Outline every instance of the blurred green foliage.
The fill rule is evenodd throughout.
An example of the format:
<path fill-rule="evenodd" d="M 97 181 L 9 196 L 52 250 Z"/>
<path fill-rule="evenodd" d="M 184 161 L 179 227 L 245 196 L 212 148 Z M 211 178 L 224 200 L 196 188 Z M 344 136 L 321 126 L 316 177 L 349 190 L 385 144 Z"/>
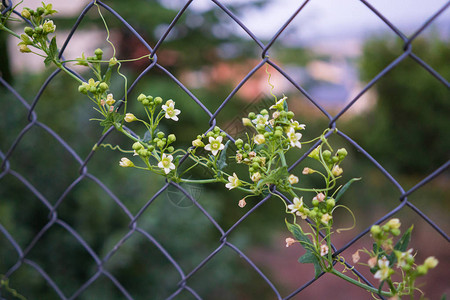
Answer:
<path fill-rule="evenodd" d="M 428 174 L 449 159 L 450 139 L 448 132 L 450 105 L 448 88 L 410 57 L 407 57 L 375 84 L 374 88 L 377 100 L 375 108 L 361 118 L 366 118 L 366 125 L 360 129 L 362 144 L 375 158 L 389 166 L 389 171 L 395 171 L 405 174 Z M 362 58 L 360 64 L 360 71 L 362 79 L 368 82 L 404 52 L 402 40 L 384 37 L 372 38 L 365 43 Z M 447 81 L 450 77 L 450 41 L 441 38 L 437 34 L 417 38 L 412 43 L 412 52 L 427 64 L 436 70 Z M 371 134 L 365 134 L 369 128 Z"/>

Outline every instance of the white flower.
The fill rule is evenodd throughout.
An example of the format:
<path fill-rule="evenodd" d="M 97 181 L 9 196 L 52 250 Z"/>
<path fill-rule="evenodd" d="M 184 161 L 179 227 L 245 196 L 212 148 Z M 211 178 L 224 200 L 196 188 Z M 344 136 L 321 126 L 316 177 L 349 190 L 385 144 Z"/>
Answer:
<path fill-rule="evenodd" d="M 173 121 L 178 121 L 178 119 L 177 115 L 180 114 L 181 111 L 177 109 L 175 109 L 175 102 L 172 100 L 168 100 L 165 105 L 162 105 L 162 108 L 165 112 L 165 118 L 175 120 Z"/>
<path fill-rule="evenodd" d="M 276 109 L 282 111 L 284 107 L 283 106 L 284 102 L 287 98 L 285 95 L 284 97 L 276 102 L 276 104 L 271 106 L 270 109 Z"/>
<path fill-rule="evenodd" d="M 233 173 L 233 176 L 230 176 L 228 177 L 229 183 L 225 184 L 226 188 L 230 189 L 230 190 L 237 187 L 241 184 L 240 181 L 235 173 Z"/>
<path fill-rule="evenodd" d="M 287 136 L 289 140 L 292 147 L 296 147 L 301 148 L 301 144 L 299 140 L 301 139 L 302 135 L 303 134 L 298 133 L 297 134 L 293 128 L 290 128 L 290 130 L 287 134 Z"/>
<path fill-rule="evenodd" d="M 268 115 L 264 115 L 258 114 L 254 120 L 251 121 L 256 125 L 260 124 L 263 125 L 267 125 L 269 117 Z"/>
<path fill-rule="evenodd" d="M 56 27 L 53 22 L 52 20 L 46 20 L 42 26 L 44 33 L 46 34 L 55 32 L 56 28 Z"/>
<path fill-rule="evenodd" d="M 299 182 L 299 181 L 298 177 L 292 174 L 288 177 L 288 179 L 291 185 L 293 185 Z"/>
<path fill-rule="evenodd" d="M 256 182 L 260 180 L 261 178 L 261 174 L 259 172 L 255 172 L 257 173 L 252 174 L 251 179 L 253 182 Z"/>
<path fill-rule="evenodd" d="M 327 245 L 326 244 L 322 244 L 320 247 L 320 255 L 323 256 L 327 254 L 328 254 L 329 249 Z"/>
<path fill-rule="evenodd" d="M 292 122 L 291 127 L 292 127 L 296 130 L 304 130 L 306 126 L 305 124 L 299 124 L 299 122 L 297 121 L 291 120 L 291 124 Z"/>
<path fill-rule="evenodd" d="M 374 278 L 379 279 L 380 281 L 387 280 L 385 279 L 389 278 L 390 274 L 389 262 L 385 256 L 383 256 L 383 258 L 378 260 L 378 264 L 379 270 L 374 274 Z"/>
<path fill-rule="evenodd" d="M 293 200 L 293 204 L 289 204 L 288 207 L 289 210 L 291 210 L 290 213 L 294 213 L 301 209 L 303 205 L 303 197 L 299 198 L 295 197 Z"/>
<path fill-rule="evenodd" d="M 172 163 L 173 157 L 172 155 L 167 155 L 163 153 L 162 156 L 161 160 L 158 164 L 158 167 L 164 170 L 165 174 L 168 174 L 171 170 L 175 169 L 175 165 Z"/>
<path fill-rule="evenodd" d="M 134 165 L 132 161 L 127 158 L 124 157 L 120 159 L 119 165 L 122 167 L 133 167 Z"/>
<path fill-rule="evenodd" d="M 411 248 L 405 252 L 399 252 L 401 251 L 395 252 L 397 255 L 398 264 L 397 262 L 398 267 L 400 267 L 402 268 L 408 265 L 408 261 L 412 259 L 413 258 L 412 251 L 413 253 L 413 249 Z"/>
<path fill-rule="evenodd" d="M 258 145 L 265 143 L 265 138 L 263 134 L 259 134 L 254 137 L 254 142 Z"/>
<path fill-rule="evenodd" d="M 337 165 L 335 165 L 332 169 L 332 174 L 335 176 L 339 176 L 343 173 L 343 169 L 341 168 Z"/>
<path fill-rule="evenodd" d="M 327 213 L 325 214 L 323 214 L 321 218 L 321 222 L 325 225 L 328 225 L 328 223 L 332 218 L 332 216 Z"/>
<path fill-rule="evenodd" d="M 219 137 L 215 138 L 211 136 L 210 138 L 209 136 L 209 144 L 205 146 L 205 150 L 210 151 L 211 151 L 214 156 L 217 155 L 218 151 L 224 149 L 224 145 L 222 143 L 222 136 L 217 136 Z"/>
<path fill-rule="evenodd" d="M 111 93 L 107 95 L 106 104 L 110 105 L 110 106 L 112 105 L 116 102 L 113 98 L 113 93 L 112 95 Z"/>

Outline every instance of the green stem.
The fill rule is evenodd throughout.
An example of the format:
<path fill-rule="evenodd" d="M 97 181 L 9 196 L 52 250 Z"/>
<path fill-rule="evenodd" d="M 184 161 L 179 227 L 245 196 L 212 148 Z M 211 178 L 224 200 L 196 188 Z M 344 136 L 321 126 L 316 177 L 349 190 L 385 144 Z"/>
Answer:
<path fill-rule="evenodd" d="M 212 183 L 219 182 L 218 180 L 214 178 L 215 179 L 185 179 L 181 178 L 180 181 L 180 182 L 191 183 L 196 183 L 200 184 L 207 183 Z"/>
<path fill-rule="evenodd" d="M 386 296 L 390 297 L 394 296 L 392 293 L 384 291 L 380 291 L 380 293 L 377 288 L 372 287 L 360 282 L 341 273 L 333 268 L 330 273 L 331 273 L 351 283 L 368 291 L 373 293 L 383 295 L 381 296 Z"/>
<path fill-rule="evenodd" d="M 13 31 L 8 28 L 2 24 L 0 24 L 0 30 L 6 31 L 8 33 L 16 37 L 16 38 L 21 39 L 21 37 Z"/>

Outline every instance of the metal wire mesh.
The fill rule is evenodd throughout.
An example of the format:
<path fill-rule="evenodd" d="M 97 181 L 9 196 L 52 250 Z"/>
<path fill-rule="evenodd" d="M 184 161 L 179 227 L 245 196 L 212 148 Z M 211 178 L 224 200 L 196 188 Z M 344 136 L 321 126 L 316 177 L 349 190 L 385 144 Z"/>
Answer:
<path fill-rule="evenodd" d="M 270 195 L 261 200 L 229 228 L 222 228 L 215 219 L 197 200 L 194 193 L 173 182 L 166 182 L 140 209 L 138 213 L 133 214 L 120 198 L 116 196 L 104 182 L 89 171 L 88 166 L 97 152 L 93 151 L 84 159 L 60 136 L 36 114 L 36 108 L 42 100 L 42 95 L 54 78 L 59 75 L 59 69 L 48 77 L 30 104 L 11 86 L 0 76 L 0 82 L 18 101 L 12 105 L 24 107 L 28 113 L 27 119 L 14 141 L 5 149 L 0 150 L 1 163 L 0 184 L 6 177 L 11 176 L 17 179 L 23 188 L 29 190 L 34 197 L 44 205 L 48 213 L 48 221 L 31 239 L 26 247 L 21 247 L 14 236 L 0 223 L 0 232 L 17 253 L 17 262 L 6 270 L 0 270 L 8 279 L 26 265 L 34 269 L 54 291 L 60 299 L 76 299 L 82 296 L 83 292 L 97 281 L 101 277 L 109 280 L 126 299 L 133 299 L 132 294 L 105 266 L 132 236 L 141 235 L 157 248 L 178 273 L 179 281 L 171 295 L 166 299 L 175 299 L 182 293 L 188 293 L 197 299 L 208 298 L 208 295 L 202 295 L 189 285 L 190 280 L 217 255 L 225 249 L 230 249 L 243 258 L 273 292 L 273 299 L 288 299 L 292 298 L 317 281 L 320 281 L 323 274 L 316 279 L 312 276 L 311 280 L 286 295 L 282 295 L 275 283 L 238 247 L 228 240 L 229 235 L 240 227 L 242 222 L 252 215 L 273 196 Z M 190 0 L 182 8 L 156 44 L 152 46 L 117 12 L 101 1 L 96 2 L 110 14 L 118 19 L 128 31 L 136 37 L 151 53 L 152 58 L 145 69 L 129 87 L 128 93 L 132 92 L 137 83 L 154 69 L 161 71 L 171 78 L 210 118 L 208 126 L 215 126 L 217 117 L 240 89 L 256 72 L 268 64 L 279 72 L 329 120 L 329 128 L 334 129 L 338 120 L 376 83 L 408 57 L 412 59 L 448 89 L 450 84 L 437 72 L 413 52 L 412 42 L 419 36 L 442 14 L 449 8 L 449 1 L 409 37 L 405 35 L 367 1 L 359 0 L 363 5 L 389 27 L 404 43 L 403 52 L 377 75 L 339 112 L 333 116 L 324 108 L 295 80 L 270 58 L 269 51 L 283 32 L 287 30 L 294 19 L 302 17 L 302 10 L 309 4 L 309 0 L 300 3 L 298 8 L 267 44 L 261 42 L 228 7 L 218 0 L 211 1 L 248 34 L 251 39 L 260 49 L 261 57 L 259 62 L 241 81 L 215 111 L 211 111 L 177 78 L 167 69 L 158 62 L 158 51 L 185 12 L 194 1 Z M 191 269 L 183 268 L 172 255 L 155 237 L 138 225 L 145 211 L 151 210 L 155 199 L 169 188 L 179 189 L 221 234 L 215 245 L 215 249 L 195 267 Z M 58 215 L 59 208 L 63 205 L 68 194 L 82 181 L 93 181 L 99 189 L 103 189 L 129 219 L 128 227 L 117 243 L 111 246 L 109 252 L 101 255 L 93 250 L 89 244 L 72 226 Z M 55 202 L 48 198 L 28 181 L 26 175 L 15 170 L 9 159 L 16 154 L 18 146 L 25 140 L 34 128 L 40 128 L 49 134 L 79 164 L 79 175 L 67 185 L 60 197 Z M 95 262 L 97 268 L 93 275 L 71 295 L 65 294 L 46 271 L 46 266 L 42 266 L 29 258 L 29 254 L 50 229 L 60 226 L 78 242 Z M 401 210 L 410 209 L 428 223 L 433 230 L 440 234 L 446 244 L 450 241 L 449 236 L 429 217 L 408 200 L 410 196 L 448 169 L 450 161 L 446 162 L 411 188 L 405 189 L 381 164 L 344 132 L 336 131 L 339 135 L 367 158 L 391 183 L 401 194 L 398 205 L 377 221 L 377 225 L 383 222 Z M 62 56 L 81 22 L 93 8 L 95 1 L 92 1 L 82 11 L 61 49 Z M 335 256 L 346 250 L 367 234 L 370 228 L 365 228 L 344 246 L 333 249 Z M 289 172 L 297 167 L 318 144 L 318 142 L 289 167 Z M 351 271 L 367 284 L 371 283 L 353 267 Z M 98 145 L 110 135 L 112 129 L 99 137 Z M 6 9 L 11 9 L 12 2 L 3 0 Z M 335 131 L 329 131 L 329 136 Z"/>

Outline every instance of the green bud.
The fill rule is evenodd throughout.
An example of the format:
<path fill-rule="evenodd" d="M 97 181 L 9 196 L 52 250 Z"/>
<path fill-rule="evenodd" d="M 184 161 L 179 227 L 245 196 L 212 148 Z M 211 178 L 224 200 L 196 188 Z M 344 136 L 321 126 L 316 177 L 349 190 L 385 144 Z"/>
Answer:
<path fill-rule="evenodd" d="M 90 92 L 92 93 L 96 93 L 97 92 L 97 88 L 95 86 L 91 86 L 89 89 Z"/>
<path fill-rule="evenodd" d="M 165 142 L 164 142 L 161 140 L 157 142 L 157 147 L 159 148 L 163 148 L 165 146 Z"/>
<path fill-rule="evenodd" d="M 142 102 L 143 105 L 145 106 L 149 106 L 151 104 L 149 100 L 145 98 Z"/>
<path fill-rule="evenodd" d="M 270 132 L 264 132 L 264 136 L 266 140 L 267 139 L 270 137 Z"/>
<path fill-rule="evenodd" d="M 335 205 L 335 201 L 332 197 L 330 200 L 329 198 L 326 202 L 328 210 L 329 209 L 334 207 Z"/>
<path fill-rule="evenodd" d="M 248 118 L 253 120 L 254 119 L 256 118 L 256 114 L 254 112 L 250 112 L 248 116 Z"/>
<path fill-rule="evenodd" d="M 150 101 L 153 101 L 154 100 L 152 96 L 150 95 L 149 94 L 146 98 Z"/>
<path fill-rule="evenodd" d="M 340 148 L 342 149 L 338 149 L 337 154 L 337 155 L 341 160 L 347 156 L 347 154 L 348 154 L 346 149 L 344 148 Z"/>
<path fill-rule="evenodd" d="M 287 112 L 283 111 L 280 112 L 280 117 L 283 118 L 287 116 Z"/>
<path fill-rule="evenodd" d="M 154 99 L 156 104 L 159 105 L 163 102 L 163 99 L 161 97 L 157 97 L 155 98 Z"/>
<path fill-rule="evenodd" d="M 138 101 L 141 102 L 146 99 L 146 96 L 145 95 L 141 93 L 137 98 Z"/>
<path fill-rule="evenodd" d="M 85 86 L 81 85 L 78 87 L 78 90 L 80 93 L 87 94 L 88 92 L 87 88 Z"/>
<path fill-rule="evenodd" d="M 373 225 L 370 230 L 372 235 L 372 236 L 376 237 L 377 236 L 382 232 L 381 229 L 379 225 Z"/>
<path fill-rule="evenodd" d="M 245 151 L 246 150 L 250 150 L 251 147 L 250 146 L 247 142 L 244 146 Z"/>
<path fill-rule="evenodd" d="M 326 150 L 322 152 L 323 159 L 326 161 L 330 161 L 329 160 L 331 156 L 331 152 L 328 150 Z"/>
<path fill-rule="evenodd" d="M 33 28 L 27 26 L 27 27 L 24 28 L 24 32 L 29 36 L 32 37 L 34 33 L 35 32 Z"/>
<path fill-rule="evenodd" d="M 252 165 L 253 169 L 258 169 L 259 167 L 259 163 L 255 162 L 253 162 Z"/>
<path fill-rule="evenodd" d="M 224 132 L 220 132 L 220 137 L 221 135 L 224 139 L 226 137 L 226 133 Z"/>
<path fill-rule="evenodd" d="M 42 7 L 38 7 L 36 10 L 36 14 L 39 16 L 41 16 L 43 13 L 44 15 L 45 9 Z"/>
<path fill-rule="evenodd" d="M 313 219 L 317 216 L 317 212 L 313 210 L 308 212 L 308 216 Z"/>
<path fill-rule="evenodd" d="M 412 256 L 408 256 L 406 259 L 406 263 L 411 266 L 412 265 L 414 264 L 415 260 L 416 259 Z"/>
<path fill-rule="evenodd" d="M 41 27 L 36 27 L 35 30 L 35 32 L 39 35 L 43 33 L 43 28 Z"/>
<path fill-rule="evenodd" d="M 239 138 L 239 140 L 238 138 L 235 142 L 236 147 L 241 148 L 243 145 L 243 140 Z"/>
<path fill-rule="evenodd" d="M 313 199 L 312 201 L 312 205 L 316 207 L 319 205 L 319 200 L 317 199 Z"/>
<path fill-rule="evenodd" d="M 147 149 L 151 152 L 156 148 L 152 145 L 148 146 Z"/>
<path fill-rule="evenodd" d="M 401 231 L 398 229 L 391 229 L 391 231 L 392 235 L 396 236 L 400 235 Z"/>
<path fill-rule="evenodd" d="M 390 230 L 390 226 L 387 224 L 384 225 L 380 228 L 385 232 L 389 232 Z"/>
<path fill-rule="evenodd" d="M 100 60 L 102 59 L 103 51 L 99 48 L 98 48 L 94 51 L 94 55 L 95 54 L 97 59 Z"/>
<path fill-rule="evenodd" d="M 336 163 L 339 162 L 339 158 L 337 156 L 333 156 L 331 159 L 332 163 Z"/>
<path fill-rule="evenodd" d="M 205 135 L 208 137 L 213 137 L 214 135 L 215 134 L 211 131 L 210 131 Z"/>
<path fill-rule="evenodd" d="M 167 149 L 168 152 L 170 153 L 174 151 L 174 147 L 173 146 L 169 146 Z"/>
<path fill-rule="evenodd" d="M 161 140 L 158 138 L 154 138 L 153 141 L 155 143 L 159 142 Z"/>
<path fill-rule="evenodd" d="M 260 114 L 263 115 L 268 115 L 268 111 L 266 109 L 262 109 L 264 110 L 261 110 Z"/>
<path fill-rule="evenodd" d="M 143 148 L 143 146 L 140 142 L 136 142 L 132 145 L 132 149 L 137 151 L 138 150 Z"/>
<path fill-rule="evenodd" d="M 213 130 L 215 132 L 213 133 L 219 134 L 220 132 L 220 128 L 217 126 L 215 126 Z"/>
<path fill-rule="evenodd" d="M 160 131 L 157 133 L 157 137 L 160 139 L 163 139 L 165 135 L 164 132 Z"/>
<path fill-rule="evenodd" d="M 107 90 L 108 90 L 109 87 L 107 83 L 103 82 L 101 82 L 99 86 L 99 89 L 103 92 Z"/>
<path fill-rule="evenodd" d="M 288 119 L 292 119 L 294 117 L 294 113 L 292 111 L 288 111 L 286 115 Z"/>
<path fill-rule="evenodd" d="M 257 124 L 256 127 L 257 130 L 260 131 L 265 131 L 265 125 L 263 124 Z"/>
<path fill-rule="evenodd" d="M 282 136 L 283 134 L 284 133 L 280 130 L 276 130 L 274 133 L 274 136 L 278 138 Z"/>
<path fill-rule="evenodd" d="M 28 9 L 24 9 L 24 11 L 23 9 L 21 13 L 22 17 L 24 17 L 26 19 L 30 19 L 31 15 Z"/>
<path fill-rule="evenodd" d="M 150 155 L 147 149 L 142 149 L 144 148 L 140 149 L 136 151 L 139 156 L 141 156 L 146 157 Z"/>
<path fill-rule="evenodd" d="M 168 137 L 168 142 L 171 143 L 172 143 L 176 141 L 176 136 L 174 134 L 170 134 Z"/>
<path fill-rule="evenodd" d="M 116 58 L 114 57 L 112 57 L 109 61 L 108 65 L 111 66 L 113 66 L 117 64 L 118 62 Z"/>
<path fill-rule="evenodd" d="M 428 273 L 428 269 L 425 265 L 421 265 L 417 267 L 416 270 L 418 275 L 420 276 L 422 275 L 426 275 Z"/>
<path fill-rule="evenodd" d="M 250 167 L 249 170 L 250 173 L 254 173 L 255 171 L 253 167 Z"/>

